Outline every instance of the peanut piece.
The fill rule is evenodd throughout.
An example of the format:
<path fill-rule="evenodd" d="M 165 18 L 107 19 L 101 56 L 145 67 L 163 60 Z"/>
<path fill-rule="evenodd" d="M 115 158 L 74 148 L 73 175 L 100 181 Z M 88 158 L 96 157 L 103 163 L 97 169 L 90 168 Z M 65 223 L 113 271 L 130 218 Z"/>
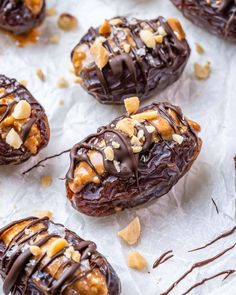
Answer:
<path fill-rule="evenodd" d="M 186 35 L 180 23 L 177 19 L 173 18 L 168 18 L 167 21 L 169 25 L 177 36 L 177 38 L 181 41 L 185 39 Z"/>
<path fill-rule="evenodd" d="M 106 157 L 106 160 L 111 161 L 115 160 L 114 159 L 114 153 L 113 149 L 109 146 L 108 146 L 104 149 L 104 153 Z"/>
<path fill-rule="evenodd" d="M 163 42 L 163 36 L 161 35 L 157 35 L 154 37 L 157 44 L 162 44 Z"/>
<path fill-rule="evenodd" d="M 50 17 L 56 15 L 57 13 L 57 11 L 55 7 L 50 7 L 52 8 L 47 9 L 46 14 L 46 16 Z"/>
<path fill-rule="evenodd" d="M 37 68 L 39 69 L 36 69 L 36 74 L 41 81 L 45 81 L 45 76 L 41 69 Z"/>
<path fill-rule="evenodd" d="M 42 187 L 45 188 L 49 187 L 52 183 L 52 177 L 50 176 L 44 176 L 42 177 L 40 182 Z"/>
<path fill-rule="evenodd" d="M 31 113 L 31 105 L 25 100 L 20 100 L 15 107 L 13 112 L 12 115 L 15 119 L 21 120 L 24 119 L 28 119 L 30 117 Z"/>
<path fill-rule="evenodd" d="M 177 142 L 178 144 L 182 144 L 182 143 L 184 140 L 183 136 L 182 136 L 178 134 L 173 134 L 172 136 L 173 140 Z"/>
<path fill-rule="evenodd" d="M 109 35 L 111 32 L 111 28 L 110 24 L 106 19 L 103 24 L 100 26 L 99 30 L 99 34 L 102 35 Z"/>
<path fill-rule="evenodd" d="M 78 25 L 78 22 L 76 17 L 70 14 L 66 13 L 62 13 L 59 17 L 57 23 L 59 28 L 65 31 L 71 31 L 76 29 Z"/>
<path fill-rule="evenodd" d="M 141 232 L 141 228 L 140 221 L 138 217 L 137 216 L 134 220 L 129 223 L 129 225 L 122 230 L 118 232 L 118 236 L 124 240 L 127 244 L 132 245 L 136 244 L 140 236 Z"/>
<path fill-rule="evenodd" d="M 131 49 L 131 45 L 129 44 L 125 44 L 124 43 L 123 48 L 126 53 L 129 53 Z"/>
<path fill-rule="evenodd" d="M 40 247 L 33 245 L 29 247 L 29 248 L 31 252 L 34 256 L 40 256 L 42 252 L 40 248 Z"/>
<path fill-rule="evenodd" d="M 66 247 L 68 246 L 68 242 L 64 239 L 63 238 L 59 238 L 52 242 L 52 243 L 48 249 L 47 252 L 47 256 L 51 258 L 52 257 L 56 254 L 62 250 Z"/>
<path fill-rule="evenodd" d="M 129 97 L 131 98 L 126 98 L 124 101 L 125 107 L 128 114 L 135 114 L 138 110 L 140 105 L 140 101 L 138 97 Z"/>
<path fill-rule="evenodd" d="M 19 149 L 20 147 L 23 143 L 19 135 L 14 129 L 13 127 L 9 132 L 6 137 L 6 143 L 8 144 L 15 149 Z"/>
<path fill-rule="evenodd" d="M 69 83 L 68 82 L 65 78 L 61 77 L 61 79 L 60 77 L 57 83 L 57 87 L 60 88 L 68 88 L 69 87 Z"/>
<path fill-rule="evenodd" d="M 141 39 L 148 48 L 155 48 L 156 44 L 155 37 L 154 39 L 154 34 L 149 30 L 141 30 L 140 33 L 140 37 Z"/>
<path fill-rule="evenodd" d="M 196 41 L 195 46 L 197 53 L 202 54 L 205 52 L 204 48 L 198 43 Z"/>
<path fill-rule="evenodd" d="M 138 252 L 137 251 L 133 251 L 128 254 L 128 265 L 129 267 L 140 271 L 144 270 L 147 266 L 147 262 L 143 256 Z"/>
<path fill-rule="evenodd" d="M 116 127 L 117 129 L 122 131 L 127 134 L 128 134 L 129 137 L 132 137 L 134 134 L 134 129 L 135 125 L 134 121 L 130 118 L 125 118 L 121 120 L 116 124 Z"/>
<path fill-rule="evenodd" d="M 154 132 L 155 132 L 156 128 L 154 126 L 150 125 L 146 126 L 145 127 L 149 134 L 150 132 L 150 134 Z"/>
<path fill-rule="evenodd" d="M 194 70 L 195 74 L 198 79 L 204 80 L 208 79 L 211 71 L 210 64 L 209 62 L 207 63 L 203 66 L 197 63 L 194 64 Z"/>
<path fill-rule="evenodd" d="M 93 56 L 95 63 L 98 67 L 100 69 L 102 69 L 107 63 L 109 59 L 109 53 L 105 47 L 99 42 L 96 42 L 91 46 L 90 51 L 92 56 Z"/>
<path fill-rule="evenodd" d="M 135 120 L 141 120 L 139 121 L 145 120 L 150 121 L 157 118 L 158 114 L 157 115 L 157 111 L 153 110 L 148 110 L 150 111 L 147 111 L 137 114 L 130 116 Z"/>

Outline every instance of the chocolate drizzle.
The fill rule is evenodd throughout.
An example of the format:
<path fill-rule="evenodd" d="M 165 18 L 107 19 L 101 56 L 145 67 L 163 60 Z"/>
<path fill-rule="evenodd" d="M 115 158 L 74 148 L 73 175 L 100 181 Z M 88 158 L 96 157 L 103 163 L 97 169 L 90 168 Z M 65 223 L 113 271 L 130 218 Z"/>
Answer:
<path fill-rule="evenodd" d="M 34 98 L 24 86 L 19 83 L 14 79 L 10 79 L 4 76 L 5 75 L 0 75 L 0 88 L 2 88 L 6 91 L 0 94 L 0 107 L 4 107 L 5 109 L 3 113 L 0 117 L 0 123 L 2 123 L 7 116 L 11 113 L 15 104 L 21 100 L 26 100 L 31 106 L 31 117 L 24 124 L 21 131 L 20 136 L 24 144 L 27 139 L 33 125 L 36 124 L 40 132 L 41 138 L 41 144 L 38 148 L 38 151 L 47 145 L 49 138 L 49 130 L 48 121 L 45 112 L 43 108 Z M 19 149 L 15 149 L 8 145 L 0 135 L 0 165 L 15 164 L 21 163 L 26 160 L 32 155 L 30 151 L 23 145 Z M 8 97 L 14 100 L 8 104 L 6 103 L 1 103 L 1 100 Z"/>
<path fill-rule="evenodd" d="M 154 110 L 169 123 L 174 133 L 181 134 L 184 139 L 183 145 L 179 145 L 172 139 L 164 140 L 160 131 L 156 130 L 157 135 L 159 139 L 158 142 L 153 142 L 152 134 L 148 133 L 146 129 L 147 122 L 135 127 L 144 132 L 145 140 L 141 153 L 133 153 L 129 136 L 125 133 L 115 128 L 117 122 L 128 116 L 123 116 L 116 119 L 109 124 L 98 129 L 98 132 L 90 135 L 71 149 L 70 158 L 70 167 L 66 176 L 68 196 L 75 208 L 87 214 L 97 216 L 110 214 L 114 213 L 117 207 L 122 209 L 131 206 L 135 206 L 148 200 L 162 195 L 167 192 L 178 179 L 188 170 L 199 151 L 201 145 L 201 141 L 198 137 L 196 131 L 192 128 L 184 117 L 180 109 L 167 103 L 159 103 L 150 105 L 140 110 L 140 113 L 149 110 Z M 72 193 L 67 185 L 74 180 L 74 174 L 76 167 L 82 162 L 86 162 L 100 179 L 100 184 L 88 183 L 79 193 Z M 103 175 L 99 174 L 91 162 L 88 156 L 88 151 L 96 151 L 102 155 L 105 171 Z M 106 146 L 112 146 L 113 141 L 119 144 L 119 148 L 114 150 L 114 161 L 111 161 L 106 161 L 104 153 L 104 147 L 98 146 L 103 139 Z M 168 112 L 168 110 L 174 111 L 180 123 L 178 125 Z M 181 126 L 186 128 L 186 132 L 181 133 Z M 116 161 L 119 165 L 119 171 L 113 162 Z M 130 200 L 127 195 L 130 194 Z"/>
<path fill-rule="evenodd" d="M 227 39 L 232 41 L 236 41 L 236 0 L 223 0 L 218 4 L 216 0 L 212 0 L 210 4 L 205 0 L 196 1 L 188 0 L 171 0 L 183 13 L 186 17 L 194 23 L 210 31 L 215 34 L 219 35 Z"/>
<path fill-rule="evenodd" d="M 174 256 L 173 254 L 169 255 L 167 255 L 171 253 L 174 251 L 170 250 L 164 253 L 155 261 L 153 265 L 153 269 L 156 268 L 161 264 L 162 264 Z"/>
<path fill-rule="evenodd" d="M 113 48 L 107 40 L 103 44 L 109 53 L 109 61 L 105 67 L 101 70 L 93 63 L 83 68 L 79 75 L 83 81 L 83 88 L 87 91 L 102 103 L 117 104 L 123 103 L 124 98 L 135 95 L 142 99 L 144 99 L 174 83 L 180 76 L 184 69 L 190 54 L 190 49 L 186 40 L 179 41 L 178 39 L 166 20 L 162 17 L 152 20 L 148 20 L 128 19 L 124 17 L 117 17 L 122 20 L 122 24 L 112 26 L 112 32 L 110 38 L 114 44 Z M 161 25 L 167 34 L 162 44 L 157 44 L 155 49 L 147 48 L 139 36 L 140 31 L 144 22 L 156 32 Z M 90 28 L 86 34 L 72 52 L 72 61 L 75 51 L 80 45 L 85 44 L 90 48 L 99 34 L 99 29 Z M 125 53 L 121 45 L 121 41 L 123 37 L 122 32 L 128 29 L 135 45 L 131 49 L 129 53 Z"/>
<path fill-rule="evenodd" d="M 5 294 L 13 293 L 11 294 L 29 294 L 35 289 L 41 290 L 36 294 L 62 294 L 75 283 L 85 277 L 95 269 L 99 269 L 104 276 L 106 280 L 107 287 L 109 294 L 114 295 L 120 294 L 120 285 L 119 280 L 114 271 L 103 256 L 96 251 L 96 245 L 92 242 L 83 240 L 60 224 L 55 224 L 46 217 L 39 219 L 34 217 L 30 217 L 12 223 L 4 228 L 0 230 L 0 273 L 4 280 L 3 290 Z M 28 246 L 33 244 L 40 247 L 47 243 L 50 239 L 57 237 L 61 237 L 66 239 L 69 245 L 73 245 L 75 250 L 79 250 L 81 254 L 81 259 L 79 263 L 69 260 L 66 262 L 62 262 L 63 272 L 57 280 L 47 272 L 47 268 L 59 257 L 65 255 L 63 250 L 47 260 L 46 264 L 41 264 L 46 255 L 45 251 L 32 263 L 33 256 Z M 1 241 L 1 236 L 13 227 L 24 222 L 30 222 L 14 236 L 7 246 Z M 82 264 L 87 261 L 90 262 L 84 271 Z M 42 228 L 33 230 L 33 226 L 42 225 Z M 42 234 L 42 238 L 37 239 Z M 22 287 L 17 289 L 17 285 Z M 30 232 L 31 227 L 33 233 Z M 81 270 L 78 274 L 77 270 Z"/>

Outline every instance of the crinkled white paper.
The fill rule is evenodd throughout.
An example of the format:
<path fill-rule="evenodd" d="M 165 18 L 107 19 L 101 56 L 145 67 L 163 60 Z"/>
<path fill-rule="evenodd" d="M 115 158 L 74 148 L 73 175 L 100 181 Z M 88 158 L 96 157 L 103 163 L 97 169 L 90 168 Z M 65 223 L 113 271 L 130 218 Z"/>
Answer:
<path fill-rule="evenodd" d="M 17 49 L 15 44 L 4 35 L 0 36 L 0 72 L 8 76 L 27 81 L 27 87 L 45 108 L 50 120 L 51 132 L 50 145 L 35 158 L 20 166 L 0 168 L 0 225 L 2 226 L 17 218 L 36 214 L 36 210 L 51 210 L 54 214 L 54 220 L 62 223 L 86 239 L 90 239 L 96 242 L 100 251 L 106 256 L 117 272 L 122 282 L 122 295 L 158 295 L 166 289 L 195 262 L 211 257 L 235 243 L 236 234 L 218 242 L 207 249 L 198 252 L 188 253 L 190 249 L 200 246 L 231 227 L 235 224 L 235 179 L 233 157 L 236 152 L 236 134 L 235 130 L 236 120 L 236 46 L 209 34 L 185 20 L 172 4 L 166 0 L 128 0 L 124 1 L 112 0 L 48 0 L 48 7 L 56 6 L 58 13 L 68 12 L 76 15 L 79 21 L 79 28 L 76 32 L 66 33 L 58 29 L 56 23 L 58 16 L 47 18 L 43 26 L 42 38 L 38 44 Z M 192 53 L 187 68 L 179 81 L 165 91 L 144 103 L 167 100 L 182 107 L 185 114 L 201 124 L 203 144 L 202 152 L 189 173 L 173 188 L 169 194 L 152 203 L 105 218 L 93 218 L 82 215 L 74 210 L 67 201 L 63 179 L 69 164 L 68 155 L 49 161 L 44 168 L 39 168 L 24 177 L 20 174 L 38 160 L 68 148 L 99 127 L 124 112 L 123 107 L 118 107 L 101 105 L 77 85 L 73 83 L 74 78 L 70 71 L 70 52 L 89 27 L 99 25 L 103 20 L 118 15 L 131 15 L 142 18 L 154 18 L 160 15 L 179 17 L 187 33 L 187 37 L 192 48 Z M 211 264 L 195 270 L 169 294 L 180 295 L 192 285 L 205 277 L 230 268 L 236 268 L 236 249 L 229 252 Z M 222 277 L 210 282 L 194 290 L 191 294 L 203 295 L 210 294 L 235 294 L 236 274 L 222 282 Z M 139 243 L 133 247 L 128 247 L 117 238 L 117 231 L 127 225 L 135 216 L 139 216 L 142 226 L 142 236 Z M 140 273 L 128 268 L 126 262 L 128 252 L 133 249 L 140 251 L 148 261 L 150 270 Z M 193 71 L 194 62 L 205 64 L 209 60 L 212 65 L 212 72 L 208 81 L 200 81 L 195 78 Z M 155 270 L 151 268 L 156 258 L 168 250 L 173 250 L 175 256 Z M 40 178 L 44 175 L 52 175 L 53 184 L 47 189 L 40 187 Z M 60 90 L 56 85 L 59 77 L 64 77 L 70 81 L 70 88 Z M 45 39 L 54 34 L 59 35 L 60 41 L 59 45 L 45 44 Z M 35 73 L 35 68 L 41 68 L 47 78 L 45 82 L 40 81 Z M 194 45 L 197 41 L 205 48 L 205 54 L 201 55 L 197 54 Z M 211 198 L 217 203 L 220 213 L 217 214 Z M 59 104 L 60 99 L 64 99 L 64 105 Z"/>

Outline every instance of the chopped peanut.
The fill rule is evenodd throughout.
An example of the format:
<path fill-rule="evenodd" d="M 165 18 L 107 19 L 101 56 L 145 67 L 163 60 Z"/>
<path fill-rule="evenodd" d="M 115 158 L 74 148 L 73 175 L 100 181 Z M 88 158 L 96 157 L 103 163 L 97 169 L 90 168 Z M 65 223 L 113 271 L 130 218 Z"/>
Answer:
<path fill-rule="evenodd" d="M 100 42 L 96 42 L 91 46 L 90 50 L 91 54 L 93 57 L 96 65 L 101 69 L 106 65 L 109 59 L 109 54 L 108 50 L 104 47 L 103 46 Z"/>
<path fill-rule="evenodd" d="M 140 236 L 141 232 L 141 228 L 140 221 L 138 217 L 136 217 L 133 221 L 129 223 L 129 225 L 122 230 L 118 232 L 118 236 L 124 240 L 124 241 L 130 245 L 134 245 L 138 240 Z"/>
<path fill-rule="evenodd" d="M 182 144 L 183 140 L 184 140 L 183 136 L 182 136 L 178 134 L 173 134 L 172 136 L 173 140 L 177 142 L 178 144 Z"/>
<path fill-rule="evenodd" d="M 139 121 L 145 120 L 150 121 L 157 118 L 158 114 L 157 115 L 157 111 L 153 110 L 148 110 L 150 111 L 147 111 L 133 115 L 131 117 L 136 120 L 141 120 Z"/>
<path fill-rule="evenodd" d="M 145 127 L 148 132 L 148 133 L 152 133 L 157 129 L 153 126 L 150 125 L 146 126 Z"/>
<path fill-rule="evenodd" d="M 20 100 L 15 107 L 13 112 L 12 115 L 15 119 L 21 120 L 24 119 L 28 119 L 30 117 L 31 113 L 31 105 L 25 100 Z"/>
<path fill-rule="evenodd" d="M 8 144 L 15 149 L 19 149 L 23 143 L 19 135 L 14 129 L 13 127 L 9 132 L 6 137 L 6 143 Z"/>
<path fill-rule="evenodd" d="M 104 35 L 109 35 L 111 32 L 111 28 L 110 24 L 106 19 L 103 24 L 100 26 L 99 30 L 99 34 Z"/>
<path fill-rule="evenodd" d="M 203 66 L 197 63 L 194 64 L 194 71 L 197 78 L 200 79 L 204 80 L 208 79 L 211 71 L 210 64 L 209 62 L 207 63 Z"/>
<path fill-rule="evenodd" d="M 51 17 L 51 16 L 55 16 L 57 13 L 57 11 L 55 7 L 50 7 L 52 8 L 47 9 L 46 14 L 46 16 Z"/>
<path fill-rule="evenodd" d="M 163 36 L 161 35 L 157 35 L 154 37 L 157 44 L 162 44 L 163 42 Z"/>
<path fill-rule="evenodd" d="M 143 256 L 138 252 L 137 251 L 133 251 L 128 254 L 128 265 L 131 269 L 132 268 L 136 269 L 140 271 L 144 270 L 147 266 L 147 262 Z"/>
<path fill-rule="evenodd" d="M 107 146 L 104 150 L 104 153 L 106 157 L 106 160 L 111 161 L 115 160 L 114 159 L 114 152 L 111 146 Z"/>
<path fill-rule="evenodd" d="M 39 69 L 36 69 L 36 74 L 41 81 L 45 81 L 45 76 L 41 69 L 37 68 Z"/>
<path fill-rule="evenodd" d="M 124 43 L 123 48 L 126 53 L 129 53 L 131 49 L 131 45 L 129 44 L 125 44 Z"/>
<path fill-rule="evenodd" d="M 71 31 L 76 29 L 78 25 L 78 21 L 76 17 L 70 14 L 66 13 L 62 13 L 59 17 L 57 23 L 59 28 L 65 31 Z"/>
<path fill-rule="evenodd" d="M 41 181 L 41 185 L 44 189 L 45 188 L 49 187 L 52 183 L 52 177 L 50 176 L 44 176 L 42 177 L 40 183 Z"/>
<path fill-rule="evenodd" d="M 59 238 L 57 239 L 51 243 L 50 247 L 47 250 L 47 256 L 51 258 L 53 256 L 68 246 L 68 242 L 64 239 L 63 238 Z"/>
<path fill-rule="evenodd" d="M 141 39 L 148 48 L 155 48 L 156 44 L 155 37 L 154 39 L 154 34 L 149 30 L 141 30 L 140 33 L 140 37 Z"/>
<path fill-rule="evenodd" d="M 131 98 L 126 98 L 124 101 L 125 107 L 128 114 L 135 114 L 138 110 L 140 106 L 140 101 L 138 97 L 129 97 Z"/>
<path fill-rule="evenodd" d="M 185 39 L 186 35 L 182 27 L 180 22 L 177 19 L 173 18 L 168 18 L 167 21 L 169 25 L 177 36 L 177 38 L 181 41 Z"/>
<path fill-rule="evenodd" d="M 120 130 L 129 135 L 129 137 L 132 137 L 134 134 L 134 129 L 135 125 L 134 120 L 133 120 L 130 118 L 125 118 L 121 120 L 116 124 L 116 128 L 119 130 Z"/>
<path fill-rule="evenodd" d="M 59 40 L 59 36 L 55 34 L 54 34 L 50 36 L 49 39 L 49 43 L 54 44 L 58 44 L 60 39 Z"/>
<path fill-rule="evenodd" d="M 204 48 L 198 43 L 196 41 L 195 46 L 197 53 L 202 54 L 205 52 Z"/>
<path fill-rule="evenodd" d="M 65 78 L 61 77 L 61 79 L 60 77 L 57 83 L 57 87 L 60 88 L 68 88 L 69 87 L 69 83 L 68 82 Z"/>
<path fill-rule="evenodd" d="M 40 247 L 33 245 L 29 247 L 29 248 L 31 252 L 34 256 L 40 256 L 42 252 L 40 248 Z"/>

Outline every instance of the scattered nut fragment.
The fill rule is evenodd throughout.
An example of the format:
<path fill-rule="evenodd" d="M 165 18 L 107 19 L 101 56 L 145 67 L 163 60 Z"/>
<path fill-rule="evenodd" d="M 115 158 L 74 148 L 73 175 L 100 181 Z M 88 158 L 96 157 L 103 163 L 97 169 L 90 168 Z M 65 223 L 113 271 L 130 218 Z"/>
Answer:
<path fill-rule="evenodd" d="M 145 44 L 148 48 L 155 48 L 156 44 L 155 38 L 153 33 L 149 30 L 141 30 L 140 33 L 140 37 L 141 39 Z"/>
<path fill-rule="evenodd" d="M 131 268 L 136 269 L 140 271 L 144 270 L 147 266 L 147 262 L 143 256 L 138 252 L 137 251 L 133 251 L 128 254 L 128 266 Z"/>
<path fill-rule="evenodd" d="M 135 114 L 138 110 L 140 106 L 140 101 L 138 97 L 129 97 L 131 98 L 126 98 L 124 101 L 125 107 L 128 114 Z"/>
<path fill-rule="evenodd" d="M 111 161 L 115 160 L 114 159 L 114 152 L 111 146 L 107 146 L 104 150 L 104 155 L 105 153 L 106 160 Z"/>
<path fill-rule="evenodd" d="M 61 77 L 57 82 L 57 87 L 60 88 L 68 88 L 69 87 L 69 83 L 68 82 L 65 78 Z"/>
<path fill-rule="evenodd" d="M 104 35 L 105 35 L 105 36 L 110 34 L 111 32 L 111 28 L 110 24 L 106 19 L 100 27 L 99 30 L 99 34 Z"/>
<path fill-rule="evenodd" d="M 9 132 L 6 137 L 6 143 L 8 144 L 15 149 L 19 149 L 23 143 L 23 142 L 20 137 L 18 133 L 13 129 L 15 128 L 12 128 Z"/>
<path fill-rule="evenodd" d="M 132 245 L 136 244 L 140 236 L 141 232 L 141 228 L 140 221 L 138 217 L 137 216 L 134 220 L 129 223 L 127 227 L 126 227 L 122 230 L 118 232 L 118 236 L 124 240 L 127 244 Z"/>
<path fill-rule="evenodd" d="M 81 77 L 77 77 L 74 81 L 74 83 L 81 85 L 83 84 L 83 79 Z"/>
<path fill-rule="evenodd" d="M 173 134 L 172 136 L 173 140 L 177 142 L 178 144 L 182 144 L 182 143 L 184 140 L 183 136 L 182 136 L 178 134 Z"/>
<path fill-rule="evenodd" d="M 132 135 L 131 142 L 132 145 L 140 146 L 141 144 L 141 143 L 138 137 L 134 135 L 133 137 Z"/>
<path fill-rule="evenodd" d="M 161 26 L 157 28 L 159 29 L 157 30 L 159 35 L 163 36 L 164 38 L 167 34 L 163 27 Z"/>
<path fill-rule="evenodd" d="M 37 216 L 38 217 L 40 218 L 47 217 L 50 219 L 52 218 L 53 214 L 51 211 L 47 210 L 41 210 L 43 211 L 38 211 Z"/>
<path fill-rule="evenodd" d="M 132 146 L 132 149 L 133 153 L 140 153 L 142 150 L 142 146 Z"/>
<path fill-rule="evenodd" d="M 157 111 L 153 110 L 148 110 L 150 111 L 147 111 L 133 115 L 131 117 L 136 120 L 145 120 L 150 121 L 157 118 L 158 114 L 157 115 Z"/>
<path fill-rule="evenodd" d="M 118 18 L 114 18 L 116 19 L 112 19 L 109 21 L 110 25 L 114 25 L 115 26 L 123 24 L 123 23 L 122 19 Z"/>
<path fill-rule="evenodd" d="M 68 246 L 68 242 L 64 239 L 62 238 L 58 238 L 54 241 L 53 241 L 47 250 L 47 256 L 51 258 L 52 257 L 56 254 L 62 250 L 66 247 Z"/>
<path fill-rule="evenodd" d="M 125 44 L 124 43 L 123 48 L 126 53 L 129 53 L 131 49 L 131 45 L 129 44 Z"/>
<path fill-rule="evenodd" d="M 78 263 L 80 262 L 81 255 L 80 252 L 75 250 L 73 246 L 71 246 L 67 248 L 64 254 L 68 259 L 72 259 L 74 261 Z"/>
<path fill-rule="evenodd" d="M 45 81 L 45 76 L 41 69 L 39 68 L 36 69 L 36 74 L 41 81 Z"/>
<path fill-rule="evenodd" d="M 31 252 L 34 256 L 38 256 L 41 255 L 42 251 L 40 247 L 33 245 L 32 244 L 29 248 Z"/>
<path fill-rule="evenodd" d="M 78 263 L 79 263 L 81 259 L 81 255 L 79 251 L 74 251 L 74 253 L 72 255 L 72 260 Z"/>
<path fill-rule="evenodd" d="M 59 36 L 55 34 L 54 34 L 50 36 L 48 40 L 50 42 L 48 43 L 54 44 L 58 44 L 59 42 Z"/>
<path fill-rule="evenodd" d="M 70 14 L 66 13 L 62 13 L 59 17 L 57 23 L 59 28 L 65 31 L 71 31 L 76 29 L 78 25 L 78 22 L 76 17 Z"/>
<path fill-rule="evenodd" d="M 195 46 L 197 53 L 202 54 L 205 52 L 204 48 L 198 43 L 196 41 Z"/>
<path fill-rule="evenodd" d="M 157 44 L 162 44 L 163 42 L 163 36 L 161 35 L 157 35 L 154 37 Z"/>
<path fill-rule="evenodd" d="M 24 86 L 28 85 L 27 84 L 27 81 L 25 80 L 20 80 L 19 83 Z"/>
<path fill-rule="evenodd" d="M 64 99 L 61 99 L 58 101 L 59 105 L 64 105 L 64 101 L 65 103 Z"/>
<path fill-rule="evenodd" d="M 52 177 L 48 175 L 49 176 L 44 176 L 42 177 L 40 182 L 42 187 L 45 188 L 49 187 L 50 185 L 51 187 L 52 181 Z"/>
<path fill-rule="evenodd" d="M 112 147 L 115 149 L 119 149 L 120 148 L 120 144 L 118 142 L 112 141 Z"/>
<path fill-rule="evenodd" d="M 96 65 L 101 69 L 106 65 L 109 59 L 109 54 L 108 50 L 104 47 L 103 46 L 100 42 L 96 42 L 91 46 L 90 50 L 91 54 L 93 57 Z"/>
<path fill-rule="evenodd" d="M 154 132 L 155 132 L 156 128 L 155 127 L 151 125 L 149 125 L 145 126 L 145 127 L 149 134 L 150 132 L 150 134 Z"/>
<path fill-rule="evenodd" d="M 55 16 L 57 13 L 57 11 L 55 7 L 50 7 L 52 8 L 47 9 L 46 14 L 46 16 L 51 17 L 51 16 Z"/>
<path fill-rule="evenodd" d="M 135 125 L 134 121 L 130 118 L 125 118 L 117 122 L 116 127 L 119 130 L 123 131 L 124 133 L 128 134 L 129 137 L 132 137 L 134 134 L 134 129 Z"/>
<path fill-rule="evenodd" d="M 199 79 L 205 80 L 208 79 L 211 71 L 210 64 L 208 61 L 204 66 L 201 65 L 197 63 L 194 64 L 194 68 L 195 76 Z"/>
<path fill-rule="evenodd" d="M 177 19 L 173 18 L 168 18 L 167 21 L 169 25 L 177 36 L 177 38 L 181 41 L 185 39 L 186 37 L 186 35 L 183 29 L 181 24 Z"/>
<path fill-rule="evenodd" d="M 30 117 L 31 113 L 31 105 L 25 100 L 20 100 L 15 107 L 13 112 L 12 115 L 15 119 L 21 120 L 24 119 L 28 119 Z"/>

